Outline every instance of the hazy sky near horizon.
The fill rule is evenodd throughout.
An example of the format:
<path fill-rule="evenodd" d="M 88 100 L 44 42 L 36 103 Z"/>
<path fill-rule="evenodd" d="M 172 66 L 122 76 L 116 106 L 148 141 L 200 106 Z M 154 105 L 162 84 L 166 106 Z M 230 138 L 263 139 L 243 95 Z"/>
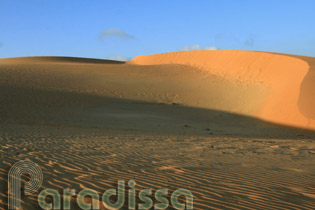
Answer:
<path fill-rule="evenodd" d="M 27 56 L 69 56 L 120 59 L 129 59 L 138 55 L 152 54 L 182 50 L 205 49 L 221 49 L 266 51 L 311 56 L 315 56 L 315 0 L 309 0 L 212 0 L 124 0 L 108 1 L 102 0 L 0 0 L 0 58 Z"/>

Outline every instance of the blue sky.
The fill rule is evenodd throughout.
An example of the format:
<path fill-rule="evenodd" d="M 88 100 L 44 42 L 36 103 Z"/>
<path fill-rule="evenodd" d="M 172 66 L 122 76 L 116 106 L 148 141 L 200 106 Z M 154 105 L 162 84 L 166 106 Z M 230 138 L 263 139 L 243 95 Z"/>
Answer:
<path fill-rule="evenodd" d="M 205 49 L 209 47 L 221 49 L 267 51 L 311 56 L 315 56 L 315 0 L 217 0 L 134 0 L 116 1 L 96 0 L 0 0 L 0 58 L 27 56 L 70 56 L 100 58 L 130 58 L 140 55 L 168 52 L 186 49 Z"/>

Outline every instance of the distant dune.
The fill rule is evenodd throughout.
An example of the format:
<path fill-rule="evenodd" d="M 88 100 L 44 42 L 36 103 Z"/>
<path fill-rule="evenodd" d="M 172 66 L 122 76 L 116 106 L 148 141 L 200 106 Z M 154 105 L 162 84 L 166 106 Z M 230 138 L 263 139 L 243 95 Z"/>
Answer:
<path fill-rule="evenodd" d="M 96 59 L 90 58 L 70 57 L 47 56 L 43 57 L 39 56 L 35 56 L 33 57 L 17 57 L 2 59 L 1 62 L 4 63 L 35 63 L 62 63 L 84 63 L 89 64 L 87 63 L 94 64 L 121 64 L 125 63 L 125 62 L 110 60 Z"/>
<path fill-rule="evenodd" d="M 221 106 L 220 110 L 231 111 L 256 117 L 273 122 L 289 125 L 313 129 L 315 128 L 314 120 L 315 118 L 315 97 L 312 92 L 315 88 L 315 79 L 314 75 L 315 63 L 315 58 L 277 54 L 261 52 L 220 50 L 221 51 L 191 51 L 168 53 L 144 56 L 139 56 L 130 61 L 129 64 L 146 65 L 179 64 L 194 67 L 206 74 L 217 76 L 228 80 L 241 86 L 259 85 L 261 89 L 267 88 L 269 92 L 261 96 L 258 100 L 254 92 L 252 96 L 247 97 L 240 109 L 236 110 L 227 105 Z M 261 102 L 256 109 L 252 109 L 252 104 L 261 99 Z M 233 96 L 237 100 L 243 100 L 242 93 L 234 92 L 239 96 Z M 243 87 L 245 94 L 250 90 Z M 204 103 L 199 105 L 208 108 Z M 235 101 L 236 105 L 240 101 Z M 186 82 L 182 81 L 183 85 Z M 230 100 L 229 103 L 234 103 Z M 232 90 L 225 90 L 229 92 Z"/>

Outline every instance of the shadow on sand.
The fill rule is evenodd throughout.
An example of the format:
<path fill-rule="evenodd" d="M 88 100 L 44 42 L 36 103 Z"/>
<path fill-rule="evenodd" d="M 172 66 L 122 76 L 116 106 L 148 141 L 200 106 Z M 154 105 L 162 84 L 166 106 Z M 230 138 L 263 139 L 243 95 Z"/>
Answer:
<path fill-rule="evenodd" d="M 85 128 L 108 129 L 148 132 L 163 134 L 224 136 L 237 137 L 267 138 L 286 139 L 315 139 L 315 132 L 309 130 L 280 125 L 268 122 L 255 118 L 228 112 L 183 106 L 179 104 L 174 104 L 156 103 L 107 97 L 84 93 L 55 91 L 1 86 L 0 89 L 1 100 L 0 109 L 0 119 L 2 125 L 11 125 L 18 124 L 38 126 L 79 127 Z"/>

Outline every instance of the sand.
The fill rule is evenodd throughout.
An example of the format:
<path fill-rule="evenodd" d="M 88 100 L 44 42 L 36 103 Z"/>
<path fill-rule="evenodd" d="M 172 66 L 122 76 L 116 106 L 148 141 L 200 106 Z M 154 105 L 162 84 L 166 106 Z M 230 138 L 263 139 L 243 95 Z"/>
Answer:
<path fill-rule="evenodd" d="M 242 51 L 226 51 L 219 51 L 210 52 L 206 51 L 167 53 L 158 55 L 140 56 L 133 59 L 130 63 L 141 65 L 181 64 L 197 68 L 206 73 L 230 80 L 236 83 L 247 84 L 259 84 L 264 87 L 269 88 L 270 92 L 264 96 L 261 96 L 263 101 L 259 106 L 257 110 L 251 110 L 252 105 L 250 101 L 257 101 L 257 98 L 250 96 L 243 104 L 242 109 L 234 110 L 230 108 L 222 107 L 221 109 L 225 111 L 231 111 L 252 116 L 269 121 L 289 125 L 312 129 L 315 129 L 314 119 L 315 115 L 313 107 L 315 107 L 314 99 L 315 97 L 311 95 L 310 90 L 314 89 L 314 76 L 309 76 L 311 71 L 313 75 L 314 62 L 314 58 L 301 57 L 260 52 Z M 200 104 L 206 108 L 213 108 L 204 104 Z M 245 100 L 240 97 L 235 100 Z M 302 82 L 304 86 L 301 88 Z"/>
<path fill-rule="evenodd" d="M 50 188 L 61 190 L 68 187 L 78 190 L 90 188 L 100 193 L 115 186 L 118 180 L 135 180 L 137 184 L 136 190 L 166 188 L 172 191 L 178 188 L 186 188 L 194 194 L 194 209 L 315 209 L 315 203 L 315 125 L 314 72 L 315 58 L 262 52 L 238 51 L 192 51 L 140 56 L 127 63 L 94 59 L 58 57 L 35 57 L 0 59 L 0 135 L 0 167 L 0 208 L 7 209 L 7 176 L 10 166 L 19 160 L 29 159 L 37 163 L 44 172 L 44 182 L 41 189 Z M 23 197 L 23 209 L 39 209 L 35 195 Z M 73 201 L 73 209 L 79 209 Z"/>

